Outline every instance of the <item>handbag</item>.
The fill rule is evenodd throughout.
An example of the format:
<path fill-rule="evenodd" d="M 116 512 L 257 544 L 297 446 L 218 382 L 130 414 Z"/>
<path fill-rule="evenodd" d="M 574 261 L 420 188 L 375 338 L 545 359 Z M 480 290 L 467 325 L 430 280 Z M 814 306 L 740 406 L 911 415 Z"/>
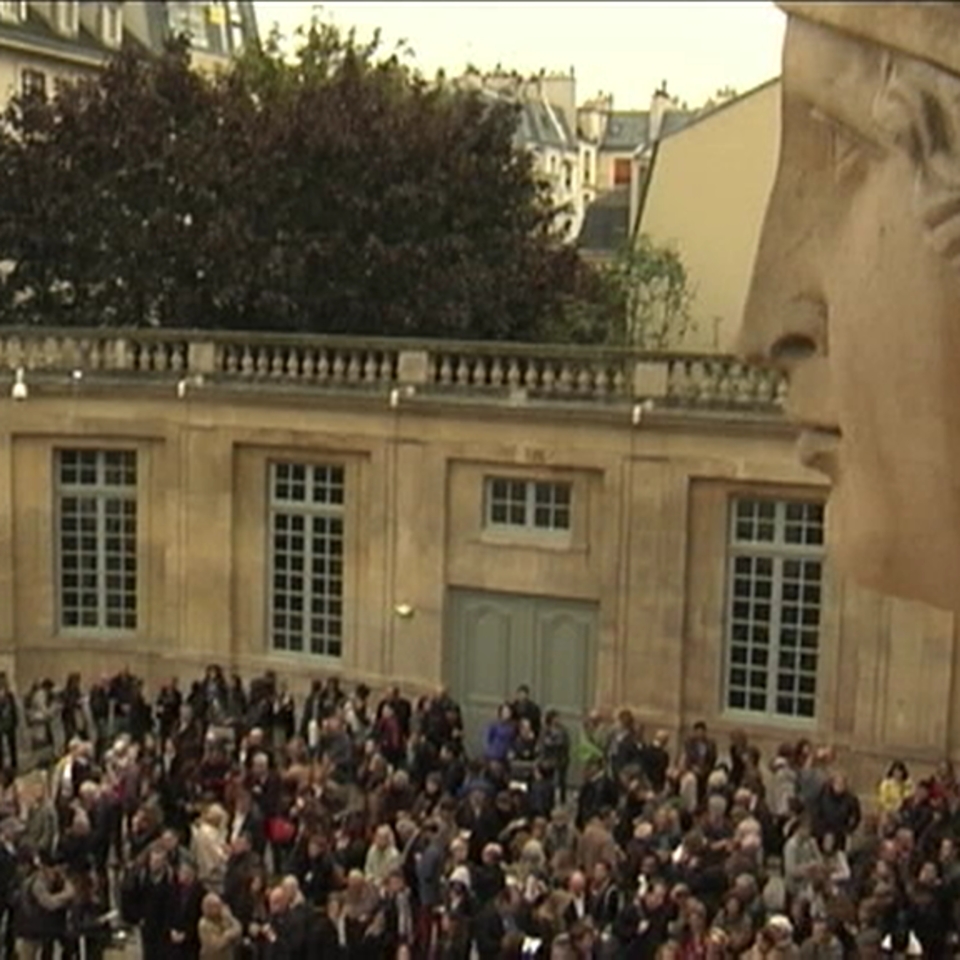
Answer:
<path fill-rule="evenodd" d="M 278 816 L 269 818 L 266 823 L 266 834 L 267 838 L 271 844 L 282 846 L 292 843 L 296 835 L 297 829 L 295 824 L 291 820 Z"/>

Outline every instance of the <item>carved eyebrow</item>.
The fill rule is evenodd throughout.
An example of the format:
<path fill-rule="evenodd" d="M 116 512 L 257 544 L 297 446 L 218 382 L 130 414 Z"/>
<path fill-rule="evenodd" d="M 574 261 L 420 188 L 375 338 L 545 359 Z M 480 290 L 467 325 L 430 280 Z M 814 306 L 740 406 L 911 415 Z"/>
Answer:
<path fill-rule="evenodd" d="M 943 109 L 939 101 L 933 96 L 926 92 L 921 92 L 921 104 L 924 124 L 926 131 L 931 152 L 947 152 L 950 148 L 950 139 L 949 126 Z"/>
<path fill-rule="evenodd" d="M 819 106 L 811 105 L 808 112 L 811 119 L 840 133 L 855 140 L 857 144 L 875 156 L 882 156 L 886 151 L 886 145 L 883 141 L 879 128 L 872 125 L 869 130 L 847 118 L 842 118 Z"/>

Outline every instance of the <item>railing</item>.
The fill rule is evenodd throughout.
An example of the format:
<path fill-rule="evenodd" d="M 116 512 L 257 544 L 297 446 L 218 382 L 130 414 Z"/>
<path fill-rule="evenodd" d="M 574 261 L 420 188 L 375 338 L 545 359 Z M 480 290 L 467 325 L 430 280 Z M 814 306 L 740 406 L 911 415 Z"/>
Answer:
<path fill-rule="evenodd" d="M 137 330 L 0 328 L 0 369 L 23 369 L 37 374 L 80 371 L 98 376 L 203 377 L 213 382 L 251 382 L 267 388 L 271 383 L 320 388 L 384 392 L 407 385 L 422 394 L 598 403 L 649 401 L 664 407 L 778 411 L 785 384 L 776 373 L 749 367 L 729 356 L 496 342 L 463 342 L 142 329 Z"/>

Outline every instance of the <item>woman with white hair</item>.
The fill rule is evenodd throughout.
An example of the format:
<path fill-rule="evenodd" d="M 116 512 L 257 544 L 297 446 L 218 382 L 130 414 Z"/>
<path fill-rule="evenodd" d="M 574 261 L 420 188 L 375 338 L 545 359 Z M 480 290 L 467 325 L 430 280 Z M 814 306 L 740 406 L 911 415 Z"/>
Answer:
<path fill-rule="evenodd" d="M 242 929 L 240 924 L 217 894 L 209 892 L 202 901 L 202 915 L 199 922 L 200 960 L 235 960 L 242 935 Z"/>
<path fill-rule="evenodd" d="M 364 872 L 367 880 L 379 887 L 384 885 L 390 873 L 401 865 L 401 856 L 396 844 L 392 828 L 387 824 L 381 824 L 375 831 L 373 841 L 367 852 Z"/>

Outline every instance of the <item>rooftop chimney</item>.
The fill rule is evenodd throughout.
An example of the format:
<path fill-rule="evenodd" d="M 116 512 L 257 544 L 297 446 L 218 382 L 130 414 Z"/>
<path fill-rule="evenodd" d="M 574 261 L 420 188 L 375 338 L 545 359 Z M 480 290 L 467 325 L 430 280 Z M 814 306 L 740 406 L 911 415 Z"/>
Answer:
<path fill-rule="evenodd" d="M 649 117 L 649 128 L 648 141 L 651 145 L 659 140 L 665 113 L 672 103 L 672 99 L 667 91 L 667 82 L 663 81 L 660 87 L 654 92 L 651 102 Z"/>

